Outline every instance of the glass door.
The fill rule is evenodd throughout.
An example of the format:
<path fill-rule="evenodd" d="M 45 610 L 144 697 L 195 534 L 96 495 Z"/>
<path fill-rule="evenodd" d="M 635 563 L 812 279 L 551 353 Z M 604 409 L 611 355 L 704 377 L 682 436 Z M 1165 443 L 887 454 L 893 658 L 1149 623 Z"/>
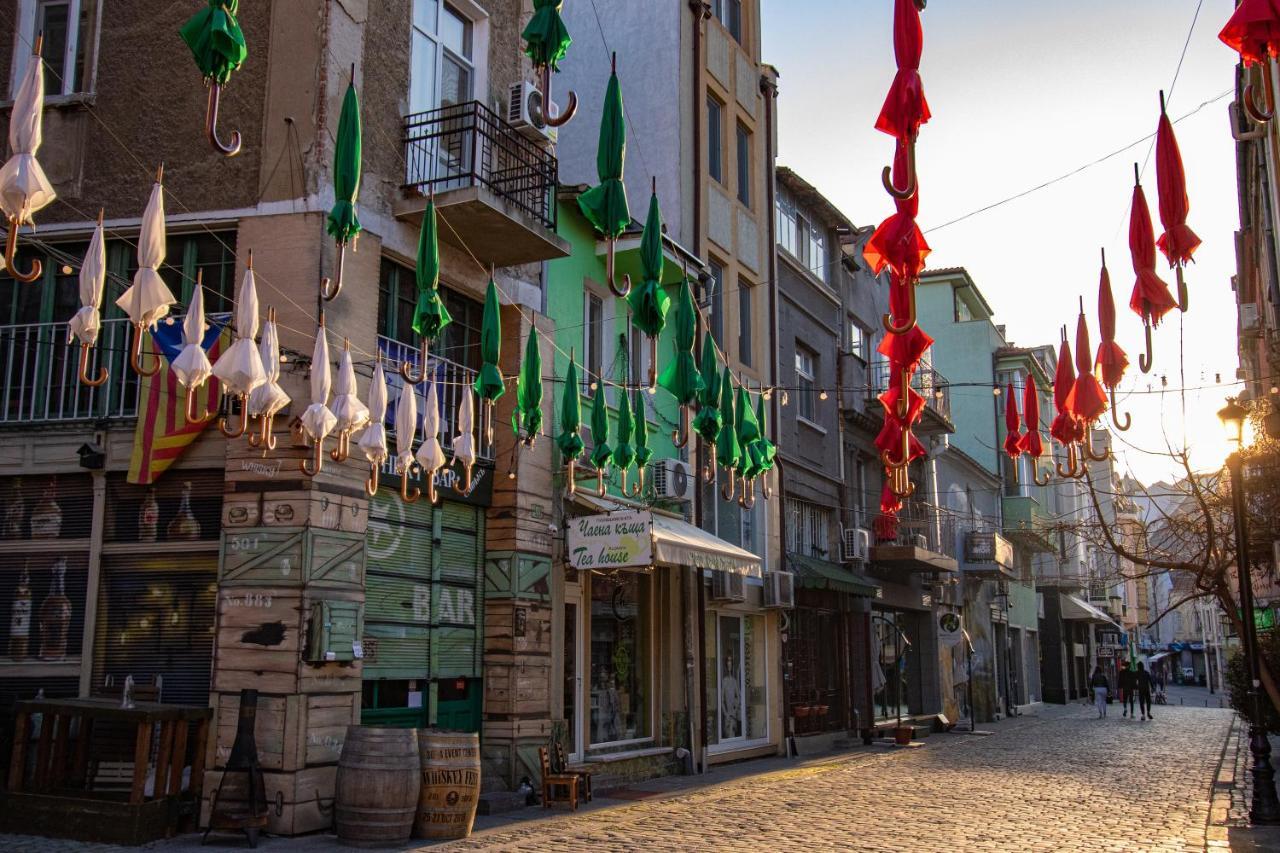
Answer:
<path fill-rule="evenodd" d="M 718 632 L 719 644 L 717 666 L 719 690 L 718 704 L 719 710 L 719 742 L 745 739 L 744 723 L 746 716 L 746 695 L 743 689 L 743 617 L 720 615 L 718 619 Z"/>
<path fill-rule="evenodd" d="M 564 640 L 563 649 L 564 671 L 563 698 L 564 703 L 563 712 L 566 728 L 566 751 L 571 762 L 581 761 L 583 755 L 583 748 L 581 726 L 581 708 L 582 686 L 581 649 L 577 639 L 581 636 L 579 621 L 579 608 L 576 602 L 566 602 L 564 606 Z"/>

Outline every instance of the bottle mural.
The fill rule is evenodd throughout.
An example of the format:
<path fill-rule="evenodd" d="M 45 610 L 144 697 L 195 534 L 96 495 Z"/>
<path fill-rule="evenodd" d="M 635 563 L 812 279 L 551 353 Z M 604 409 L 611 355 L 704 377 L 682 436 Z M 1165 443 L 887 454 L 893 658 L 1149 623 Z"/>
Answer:
<path fill-rule="evenodd" d="M 59 558 L 50 569 L 51 575 L 50 591 L 40 606 L 39 615 L 39 637 L 40 645 L 38 657 L 45 661 L 60 660 L 66 658 L 69 631 L 73 606 L 65 593 L 66 558 Z"/>
<path fill-rule="evenodd" d="M 0 538 L 9 539 L 25 539 L 23 530 L 26 507 L 26 502 L 21 479 L 15 477 L 3 518 L 3 524 L 0 528 Z"/>
<path fill-rule="evenodd" d="M 25 565 L 11 603 L 8 655 L 12 660 L 19 661 L 26 659 L 29 651 L 32 605 L 32 597 L 29 567 Z"/>
<path fill-rule="evenodd" d="M 30 519 L 31 537 L 35 539 L 50 539 L 57 538 L 61 533 L 63 517 L 61 509 L 57 501 L 57 479 L 50 479 L 49 483 L 41 497 L 34 507 Z"/>
<path fill-rule="evenodd" d="M 138 538 L 140 542 L 155 542 L 157 538 L 157 532 L 159 516 L 159 506 L 155 494 L 154 488 L 148 488 L 140 508 L 138 518 Z"/>
<path fill-rule="evenodd" d="M 167 528 L 167 539 L 172 540 L 192 540 L 199 539 L 201 534 L 201 525 L 192 512 L 190 502 L 193 484 L 189 481 L 184 482 L 177 514 L 170 522 Z"/>

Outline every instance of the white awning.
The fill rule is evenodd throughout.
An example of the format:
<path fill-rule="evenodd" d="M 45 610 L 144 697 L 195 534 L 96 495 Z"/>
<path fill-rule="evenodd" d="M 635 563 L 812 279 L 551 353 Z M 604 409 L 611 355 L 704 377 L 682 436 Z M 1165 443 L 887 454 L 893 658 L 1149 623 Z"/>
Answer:
<path fill-rule="evenodd" d="M 1157 653 L 1150 656 L 1149 661 L 1150 663 L 1154 663 L 1160 661 L 1166 657 L 1170 656 L 1171 652 L 1167 651 L 1163 651 L 1158 653 Z"/>
<path fill-rule="evenodd" d="M 573 568 L 605 571 L 615 569 L 641 569 L 656 565 L 684 566 L 733 572 L 760 578 L 762 562 L 758 556 L 721 539 L 681 519 L 644 510 L 627 509 L 619 505 L 617 511 L 568 519 L 566 526 L 567 560 Z M 604 504 L 596 498 L 591 503 Z"/>
<path fill-rule="evenodd" d="M 662 564 L 729 571 L 760 578 L 762 561 L 759 557 L 741 548 L 716 537 L 685 521 L 653 514 L 654 562 Z"/>
<path fill-rule="evenodd" d="M 1060 596 L 1062 618 L 1066 620 L 1082 621 L 1100 624 L 1116 624 L 1112 618 L 1103 611 L 1077 596 L 1064 594 Z"/>

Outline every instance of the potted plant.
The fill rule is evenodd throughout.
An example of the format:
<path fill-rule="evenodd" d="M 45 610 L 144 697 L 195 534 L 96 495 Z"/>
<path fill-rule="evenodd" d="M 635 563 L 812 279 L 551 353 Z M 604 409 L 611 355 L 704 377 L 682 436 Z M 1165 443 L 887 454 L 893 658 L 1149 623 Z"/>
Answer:
<path fill-rule="evenodd" d="M 896 745 L 904 746 L 909 745 L 912 741 L 914 737 L 914 727 L 907 725 L 898 724 L 894 729 L 894 737 Z"/>

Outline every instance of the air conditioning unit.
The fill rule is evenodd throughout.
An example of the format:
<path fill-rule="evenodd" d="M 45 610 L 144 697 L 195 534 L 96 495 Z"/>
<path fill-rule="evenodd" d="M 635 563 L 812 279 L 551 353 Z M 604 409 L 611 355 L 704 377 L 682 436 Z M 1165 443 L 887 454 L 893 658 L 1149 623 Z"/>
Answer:
<path fill-rule="evenodd" d="M 793 573 L 776 571 L 766 573 L 764 577 L 764 607 L 769 608 L 790 609 L 795 607 L 795 577 Z"/>
<path fill-rule="evenodd" d="M 746 601 L 745 580 L 745 575 L 733 572 L 717 570 L 712 573 L 712 599 L 716 601 L 731 602 L 742 602 Z"/>
<path fill-rule="evenodd" d="M 915 534 L 910 537 L 910 542 L 912 547 L 923 550 L 930 550 L 929 542 L 926 536 L 922 534 Z"/>
<path fill-rule="evenodd" d="M 666 500 L 686 502 L 693 499 L 695 480 L 691 466 L 686 462 L 675 459 L 663 459 L 654 464 L 651 470 L 652 480 L 656 498 Z"/>
<path fill-rule="evenodd" d="M 1257 331 L 1259 328 L 1259 313 L 1257 304 L 1248 303 L 1240 305 L 1240 317 L 1241 327 L 1243 331 Z"/>
<path fill-rule="evenodd" d="M 842 531 L 842 561 L 858 564 L 865 564 L 869 558 L 870 540 L 870 531 L 862 528 L 847 528 Z"/>
<path fill-rule="evenodd" d="M 558 138 L 558 129 L 547 126 L 543 118 L 544 112 L 543 93 L 534 85 L 526 81 L 511 84 L 509 89 L 505 116 L 507 123 L 528 138 L 537 142 L 549 141 L 554 144 Z"/>

